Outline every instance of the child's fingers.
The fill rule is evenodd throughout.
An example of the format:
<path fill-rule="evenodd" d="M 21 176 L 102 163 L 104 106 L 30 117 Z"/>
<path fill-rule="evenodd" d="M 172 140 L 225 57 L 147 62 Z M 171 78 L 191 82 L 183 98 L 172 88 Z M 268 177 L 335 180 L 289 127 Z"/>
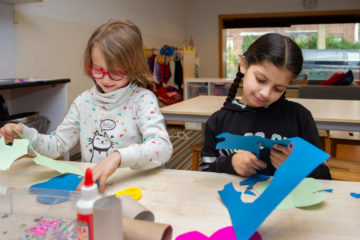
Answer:
<path fill-rule="evenodd" d="M 103 176 L 100 178 L 99 187 L 99 191 L 100 193 L 104 193 L 105 189 L 105 188 L 107 177 Z"/>
<path fill-rule="evenodd" d="M 263 168 L 264 170 L 267 166 L 267 164 L 263 161 L 257 158 L 253 159 L 253 162 L 256 169 L 259 170 L 259 168 Z"/>
<path fill-rule="evenodd" d="M 292 151 L 292 145 L 286 146 L 275 144 L 274 145 L 274 150 L 278 151 L 286 155 L 290 155 L 290 154 Z"/>
<path fill-rule="evenodd" d="M 84 178 L 78 185 L 76 189 L 76 191 L 80 191 L 81 189 L 81 187 L 84 183 Z"/>

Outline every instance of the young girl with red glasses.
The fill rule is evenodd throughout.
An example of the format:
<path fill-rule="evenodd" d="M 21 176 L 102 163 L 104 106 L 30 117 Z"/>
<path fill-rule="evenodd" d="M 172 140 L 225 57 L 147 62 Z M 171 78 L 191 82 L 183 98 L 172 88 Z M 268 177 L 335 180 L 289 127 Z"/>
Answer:
<path fill-rule="evenodd" d="M 62 156 L 80 141 L 82 161 L 87 162 L 97 163 L 93 170 L 94 181 L 100 180 L 99 189 L 103 192 L 107 178 L 113 174 L 118 167 L 129 167 L 133 169 L 145 169 L 152 168 L 162 165 L 171 157 L 172 147 L 164 122 L 164 117 L 160 112 L 156 96 L 144 87 L 153 80 L 148 69 L 144 53 L 141 33 L 138 27 L 129 21 L 111 21 L 99 27 L 89 39 L 84 58 L 86 73 L 94 80 L 95 86 L 79 95 L 71 105 L 69 112 L 63 121 L 51 135 L 40 134 L 36 129 L 20 124 L 9 123 L 0 129 L 0 137 L 4 136 L 7 143 L 18 137 L 12 132 L 12 128 L 23 134 L 32 144 L 36 151 L 49 157 L 56 158 Z"/>

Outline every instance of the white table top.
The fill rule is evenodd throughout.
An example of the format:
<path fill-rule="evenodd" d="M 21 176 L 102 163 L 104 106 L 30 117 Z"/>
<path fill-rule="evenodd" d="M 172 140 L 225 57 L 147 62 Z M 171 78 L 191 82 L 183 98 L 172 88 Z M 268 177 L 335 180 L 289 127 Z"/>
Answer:
<path fill-rule="evenodd" d="M 319 129 L 360 131 L 360 101 L 352 100 L 336 100 L 314 99 L 310 99 L 290 98 L 288 100 L 300 103 L 311 112 Z M 225 96 L 199 96 L 178 103 L 161 108 L 161 112 L 165 115 L 166 120 L 197 122 L 205 122 L 213 113 L 221 108 L 226 98 Z"/>
<path fill-rule="evenodd" d="M 234 175 L 180 170 L 156 169 L 144 171 L 135 171 L 127 169 L 119 169 L 111 178 L 113 185 L 107 186 L 106 193 L 112 194 L 129 187 L 139 187 L 142 191 L 142 198 L 139 202 L 154 213 L 156 222 L 172 224 L 173 230 L 173 239 L 180 234 L 190 231 L 197 230 L 209 236 L 218 229 L 231 225 L 231 221 L 227 210 L 216 191 L 221 190 L 227 183 L 232 182 L 237 190 L 244 190 L 246 186 L 238 186 L 242 178 Z M 276 239 L 359 239 L 360 235 L 360 199 L 356 199 L 350 196 L 350 192 L 360 192 L 360 182 L 322 181 L 325 189 L 333 189 L 333 193 L 328 193 L 326 198 L 319 208 L 301 209 L 296 208 L 284 210 L 274 210 L 258 229 L 263 238 L 267 240 Z M 44 167 L 36 165 L 29 159 L 20 159 L 14 163 L 9 170 L 0 172 L 0 186 L 25 187 L 58 175 L 56 172 Z M 70 162 L 82 169 L 94 165 L 84 163 Z M 253 196 L 246 195 L 245 201 L 251 201 L 255 199 Z"/>

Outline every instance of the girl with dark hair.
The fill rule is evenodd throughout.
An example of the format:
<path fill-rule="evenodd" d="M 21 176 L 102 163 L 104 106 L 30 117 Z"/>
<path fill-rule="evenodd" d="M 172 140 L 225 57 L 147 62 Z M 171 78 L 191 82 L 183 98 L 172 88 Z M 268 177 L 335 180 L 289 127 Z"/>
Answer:
<path fill-rule="evenodd" d="M 261 149 L 259 156 L 247 151 L 226 149 L 219 151 L 215 149 L 217 142 L 222 141 L 215 137 L 224 132 L 244 136 L 255 135 L 275 140 L 279 140 L 294 137 L 300 137 L 320 148 L 320 140 L 314 120 L 310 112 L 300 104 L 286 100 L 285 95 L 286 89 L 291 80 L 295 78 L 301 71 L 303 60 L 301 49 L 289 38 L 273 32 L 259 37 L 248 49 L 241 58 L 239 71 L 230 89 L 223 107 L 212 115 L 206 123 L 205 136 L 205 143 L 201 153 L 202 161 L 200 169 L 206 171 L 222 172 L 236 174 L 246 177 L 254 175 L 258 172 L 268 175 L 273 175 L 276 170 L 290 155 L 292 149 L 279 145 L 274 145 L 274 149 Z M 309 175 L 311 177 L 325 179 L 332 179 L 326 161 Z M 243 83 L 243 94 L 240 100 L 235 97 L 242 79 Z"/>

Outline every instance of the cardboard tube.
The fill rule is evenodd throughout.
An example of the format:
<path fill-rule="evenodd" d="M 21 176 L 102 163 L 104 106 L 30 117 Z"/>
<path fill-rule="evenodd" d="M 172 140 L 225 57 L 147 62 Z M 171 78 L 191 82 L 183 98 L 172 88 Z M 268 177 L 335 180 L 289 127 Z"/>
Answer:
<path fill-rule="evenodd" d="M 118 198 L 120 198 L 122 202 L 122 213 L 124 218 L 139 220 L 141 220 L 153 222 L 154 220 L 154 214 L 128 195 L 124 194 L 118 196 Z"/>
<path fill-rule="evenodd" d="M 135 220 L 128 219 L 124 218 L 123 221 L 124 236 L 124 240 L 171 240 L 172 234 L 172 229 L 171 225 L 169 225 L 157 223 L 147 221 Z"/>
<path fill-rule="evenodd" d="M 94 237 L 94 240 L 123 240 L 123 228 L 122 207 L 122 203 L 120 199 L 113 196 L 104 197 L 99 199 L 95 201 L 93 208 Z"/>

